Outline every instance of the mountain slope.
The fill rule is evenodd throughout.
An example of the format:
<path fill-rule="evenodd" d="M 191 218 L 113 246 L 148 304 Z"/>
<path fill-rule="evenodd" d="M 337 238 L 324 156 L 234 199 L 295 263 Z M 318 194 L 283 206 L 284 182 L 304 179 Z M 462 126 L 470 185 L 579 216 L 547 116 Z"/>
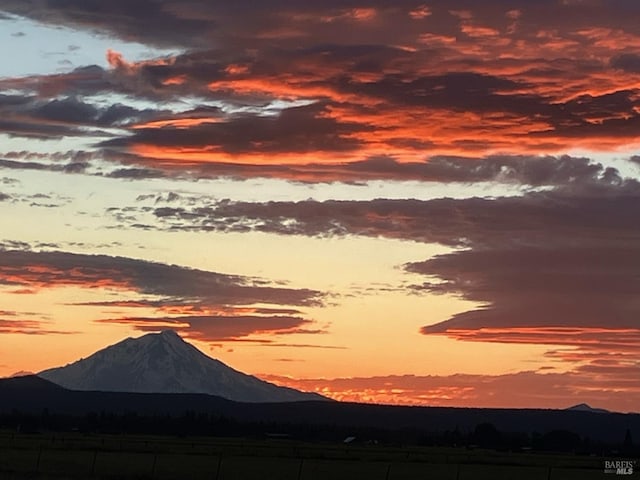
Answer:
<path fill-rule="evenodd" d="M 277 386 L 233 369 L 221 362 L 209 357 L 187 342 L 172 330 L 156 334 L 148 334 L 136 339 L 130 338 L 99 351 L 89 357 L 65 366 L 42 371 L 37 375 L 52 382 L 72 390 L 112 391 L 146 393 L 203 393 L 243 402 L 283 402 L 326 399 L 319 395 Z"/>

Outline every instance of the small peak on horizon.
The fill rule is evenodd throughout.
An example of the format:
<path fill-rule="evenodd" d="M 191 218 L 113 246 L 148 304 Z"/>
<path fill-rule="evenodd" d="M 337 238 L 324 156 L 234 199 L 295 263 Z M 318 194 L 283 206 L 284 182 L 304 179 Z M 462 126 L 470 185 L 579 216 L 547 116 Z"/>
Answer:
<path fill-rule="evenodd" d="M 565 410 L 580 411 L 599 413 L 610 413 L 608 410 L 600 408 L 595 408 L 586 403 L 582 403 L 575 405 L 568 408 Z"/>

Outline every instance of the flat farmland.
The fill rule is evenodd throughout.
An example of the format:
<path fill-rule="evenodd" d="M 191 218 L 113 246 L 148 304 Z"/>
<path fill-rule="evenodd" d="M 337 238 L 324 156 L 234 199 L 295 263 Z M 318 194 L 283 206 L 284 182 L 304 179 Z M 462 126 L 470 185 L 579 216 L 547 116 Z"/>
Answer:
<path fill-rule="evenodd" d="M 0 434 L 0 477 L 7 480 L 90 479 L 127 479 L 260 480 L 266 478 L 276 480 L 351 480 L 355 479 L 386 480 L 440 479 L 449 480 L 506 480 L 510 479 L 527 480 L 596 479 L 611 477 L 603 472 L 604 458 L 584 456 L 492 451 L 479 449 L 369 445 L 346 445 L 339 443 L 307 443 L 288 440 L 153 436 L 84 434 L 76 433 L 54 434 L 20 434 L 4 432 Z"/>

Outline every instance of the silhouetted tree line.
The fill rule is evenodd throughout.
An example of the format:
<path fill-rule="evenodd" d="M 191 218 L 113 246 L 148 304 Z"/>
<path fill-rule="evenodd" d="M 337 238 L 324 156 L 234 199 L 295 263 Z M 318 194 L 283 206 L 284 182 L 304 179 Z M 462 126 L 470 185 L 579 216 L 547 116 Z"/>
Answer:
<path fill-rule="evenodd" d="M 630 430 L 621 433 L 619 444 L 592 440 L 567 430 L 555 430 L 543 433 L 509 432 L 500 431 L 491 423 L 480 423 L 471 431 L 462 431 L 458 428 L 437 432 L 427 432 L 417 429 L 401 429 L 312 424 L 254 421 L 243 421 L 215 413 L 203 413 L 189 410 L 180 415 L 144 415 L 134 412 L 120 414 L 109 412 L 92 412 L 83 416 L 50 413 L 46 408 L 40 414 L 26 413 L 14 409 L 11 413 L 0 414 L 0 428 L 24 433 L 76 431 L 86 433 L 119 434 L 138 434 L 188 436 L 241 437 L 265 438 L 274 435 L 310 442 L 341 442 L 344 438 L 354 436 L 358 443 L 370 443 L 401 446 L 415 445 L 478 448 L 513 451 L 563 452 L 581 454 L 640 456 L 640 448 L 634 443 Z"/>
<path fill-rule="evenodd" d="M 530 434 L 523 432 L 501 432 L 492 423 L 482 423 L 477 425 L 473 431 L 468 433 L 462 433 L 457 429 L 423 436 L 420 443 L 424 445 L 439 446 L 464 446 L 468 448 L 483 448 L 508 451 L 528 451 L 555 452 L 606 455 L 617 454 L 629 456 L 640 456 L 640 447 L 634 444 L 629 428 L 622 436 L 620 443 L 610 443 L 592 440 L 589 436 L 581 436 L 574 432 L 566 430 L 554 430 L 544 433 L 534 432 Z"/>

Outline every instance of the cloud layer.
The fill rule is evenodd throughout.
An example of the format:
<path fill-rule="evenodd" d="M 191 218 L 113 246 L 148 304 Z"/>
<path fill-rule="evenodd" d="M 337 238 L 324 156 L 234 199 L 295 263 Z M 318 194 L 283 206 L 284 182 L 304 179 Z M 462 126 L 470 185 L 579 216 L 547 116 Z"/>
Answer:
<path fill-rule="evenodd" d="M 417 200 L 329 201 L 274 202 L 258 203 L 220 201 L 206 206 L 173 204 L 159 205 L 138 210 L 139 215 L 154 217 L 155 228 L 171 231 L 226 232 L 265 232 L 287 235 L 330 237 L 353 235 L 390 238 L 425 243 L 439 243 L 453 248 L 452 252 L 403 266 L 407 272 L 424 276 L 425 280 L 412 286 L 413 291 L 457 296 L 476 303 L 477 307 L 421 329 L 424 335 L 442 335 L 466 341 L 554 345 L 559 347 L 548 351 L 549 357 L 580 364 L 600 365 L 602 361 L 610 368 L 637 368 L 640 334 L 637 320 L 640 313 L 638 271 L 640 267 L 640 184 L 631 179 L 622 179 L 617 172 L 573 158 L 555 162 L 549 159 L 525 162 L 526 168 L 505 170 L 505 174 L 528 178 L 527 183 L 562 183 L 551 190 L 533 191 L 516 197 Z M 471 175 L 497 171 L 495 158 L 483 162 L 464 162 L 457 174 L 463 179 L 466 171 Z"/>
<path fill-rule="evenodd" d="M 255 2 L 164 2 L 64 2 L 6 1 L 2 7 L 5 11 L 56 24 L 178 50 L 173 56 L 132 63 L 115 51 L 107 51 L 108 69 L 90 65 L 67 72 L 28 78 L 4 78 L 0 84 L 15 93 L 0 98 L 3 119 L 0 128 L 11 135 L 39 138 L 92 135 L 103 154 L 147 168 L 178 169 L 203 165 L 212 174 L 266 175 L 311 181 L 341 180 L 360 176 L 365 180 L 390 169 L 401 178 L 418 176 L 425 160 L 443 156 L 529 155 L 585 148 L 608 151 L 636 145 L 640 127 L 640 86 L 637 81 L 639 36 L 631 19 L 639 9 L 632 1 L 606 2 L 483 2 L 423 2 L 404 0 L 389 5 L 378 1 L 293 4 L 285 1 L 256 6 Z M 139 109 L 134 99 L 168 105 L 190 97 L 192 106 Z M 124 103 L 105 108 L 91 104 L 97 96 L 120 95 Z M 340 164 L 336 172 L 326 166 Z"/>
<path fill-rule="evenodd" d="M 10 293 L 35 294 L 42 289 L 73 287 L 88 289 L 112 290 L 138 295 L 137 299 L 74 304 L 78 306 L 90 306 L 107 310 L 134 311 L 138 309 L 157 312 L 154 316 L 142 317 L 132 315 L 98 320 L 103 323 L 125 324 L 140 330 L 171 328 L 181 330 L 191 337 L 209 341 L 231 340 L 257 333 L 277 334 L 301 331 L 313 322 L 300 316 L 301 312 L 296 307 L 319 306 L 324 294 L 313 290 L 271 286 L 259 279 L 218 273 L 121 257 L 73 254 L 64 252 L 39 252 L 11 250 L 2 252 L 0 259 L 0 286 L 6 287 Z M 2 322 L 15 333 L 31 331 L 38 333 L 39 322 L 9 319 Z M 304 333 L 318 333 L 315 329 L 307 328 Z"/>
<path fill-rule="evenodd" d="M 340 401 L 377 402 L 390 404 L 496 408 L 529 408 L 532 404 L 539 408 L 567 408 L 579 402 L 587 402 L 592 405 L 608 404 L 610 409 L 621 412 L 636 412 L 640 393 L 636 379 L 639 371 L 637 367 L 624 370 L 612 368 L 593 369 L 586 367 L 570 373 L 559 373 L 551 371 L 528 371 L 498 375 L 478 375 L 458 374 L 446 376 L 397 375 L 349 378 L 319 378 L 297 379 L 275 375 L 263 374 L 261 378 L 283 385 L 308 391 L 315 391 Z"/>

